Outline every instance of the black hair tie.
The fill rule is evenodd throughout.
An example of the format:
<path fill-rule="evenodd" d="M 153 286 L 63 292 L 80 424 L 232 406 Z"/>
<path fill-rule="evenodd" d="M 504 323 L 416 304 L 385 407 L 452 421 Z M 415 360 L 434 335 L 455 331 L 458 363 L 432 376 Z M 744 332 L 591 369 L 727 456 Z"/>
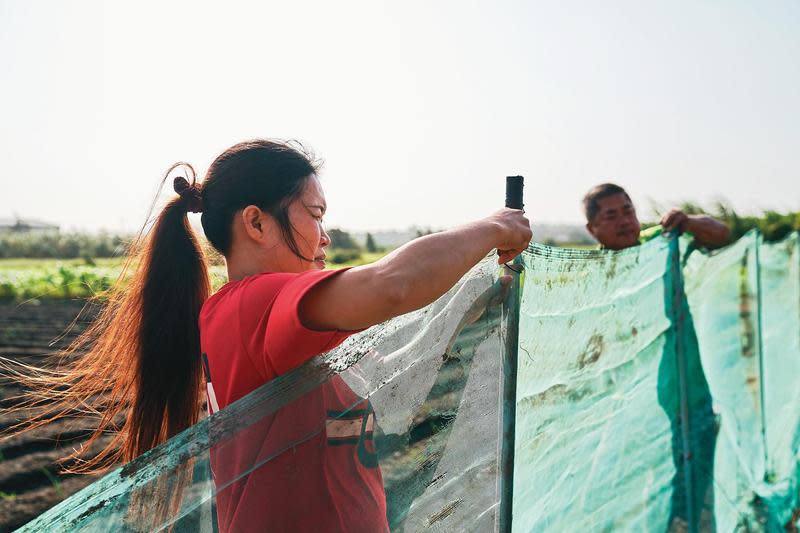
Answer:
<path fill-rule="evenodd" d="M 202 212 L 204 209 L 202 195 L 200 188 L 194 183 L 190 184 L 186 178 L 182 176 L 178 176 L 174 178 L 173 183 L 174 191 L 180 196 L 189 212 L 198 213 Z"/>

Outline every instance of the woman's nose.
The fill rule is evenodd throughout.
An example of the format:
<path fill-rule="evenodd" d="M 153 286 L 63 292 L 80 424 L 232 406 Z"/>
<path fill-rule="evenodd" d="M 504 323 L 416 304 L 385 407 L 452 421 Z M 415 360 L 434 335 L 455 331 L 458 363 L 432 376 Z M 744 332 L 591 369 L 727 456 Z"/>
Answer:
<path fill-rule="evenodd" d="M 320 246 L 323 247 L 330 245 L 331 241 L 330 237 L 329 236 L 325 230 L 323 229 L 321 233 Z"/>

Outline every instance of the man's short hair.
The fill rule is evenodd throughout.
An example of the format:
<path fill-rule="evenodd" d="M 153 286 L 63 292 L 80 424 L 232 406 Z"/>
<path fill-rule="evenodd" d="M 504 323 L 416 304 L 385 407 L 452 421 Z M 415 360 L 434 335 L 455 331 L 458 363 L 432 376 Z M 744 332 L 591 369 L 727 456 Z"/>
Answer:
<path fill-rule="evenodd" d="M 630 197 L 626 191 L 621 187 L 612 183 L 603 183 L 594 187 L 584 196 L 583 201 L 584 212 L 588 223 L 591 222 L 600 210 L 599 201 L 603 198 L 617 194 L 624 194 L 631 201 Z"/>

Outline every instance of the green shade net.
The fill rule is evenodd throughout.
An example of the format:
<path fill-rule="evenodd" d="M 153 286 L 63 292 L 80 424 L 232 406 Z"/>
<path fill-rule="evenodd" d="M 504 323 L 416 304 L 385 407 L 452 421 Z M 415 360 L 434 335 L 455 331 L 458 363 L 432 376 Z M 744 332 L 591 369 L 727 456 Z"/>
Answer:
<path fill-rule="evenodd" d="M 707 501 L 717 516 L 717 525 L 720 531 L 733 531 L 736 527 L 753 529 L 762 524 L 763 518 L 754 502 L 754 487 L 764 479 L 765 457 L 763 438 L 762 383 L 760 373 L 759 307 L 756 247 L 756 235 L 750 233 L 724 251 L 711 255 L 694 252 L 688 255 L 684 272 L 687 296 L 699 345 L 702 364 L 713 398 L 713 407 L 718 429 L 714 456 L 702 458 L 704 465 L 699 465 L 712 473 L 715 484 L 713 501 Z"/>
<path fill-rule="evenodd" d="M 507 295 L 499 287 L 497 266 L 488 258 L 433 305 L 365 331 L 332 352 L 272 382 L 53 508 L 23 529 L 57 531 L 215 531 L 236 528 L 235 513 L 250 520 L 241 530 L 375 531 L 388 526 L 392 531 L 782 531 L 796 526 L 800 516 L 800 252 L 796 233 L 779 243 L 764 243 L 752 232 L 730 246 L 709 254 L 694 247 L 692 240 L 661 237 L 627 251 L 574 251 L 532 244 L 518 262 L 525 270 Z M 352 439 L 354 467 L 331 471 L 327 456 L 307 451 L 337 437 Z M 385 504 L 362 505 L 369 485 L 362 470 L 379 471 Z M 331 501 L 334 514 L 304 512 L 306 501 Z M 516 372 L 503 367 L 517 356 Z M 330 395 L 338 396 L 337 409 L 331 409 Z"/>
<path fill-rule="evenodd" d="M 800 240 L 797 232 L 780 243 L 760 246 L 760 265 L 762 304 L 763 385 L 766 419 L 765 435 L 767 460 L 766 480 L 770 483 L 769 491 L 764 495 L 773 516 L 777 517 L 780 524 L 785 524 L 792 519 L 792 509 L 800 509 L 800 383 L 800 284 Z M 800 518 L 800 512 L 794 518 Z"/>
<path fill-rule="evenodd" d="M 792 235 L 782 242 L 764 244 L 757 233 L 750 233 L 731 246 L 715 254 L 690 254 L 686 262 L 687 298 L 692 311 L 704 370 L 709 383 L 718 420 L 719 436 L 713 467 L 716 495 L 714 505 L 717 523 L 721 531 L 741 529 L 781 531 L 800 515 L 791 516 L 798 506 L 798 455 L 800 449 L 800 309 L 800 282 L 797 234 Z"/>
<path fill-rule="evenodd" d="M 762 244 L 757 233 L 750 233 L 729 247 L 710 254 L 696 249 L 690 239 L 672 240 L 661 238 L 623 252 L 562 250 L 535 245 L 524 255 L 525 275 L 520 317 L 512 530 L 782 531 L 797 521 L 800 387 L 800 289 L 797 234 L 775 244 Z"/>
<path fill-rule="evenodd" d="M 501 392 L 506 323 L 502 304 L 508 293 L 501 288 L 496 260 L 488 257 L 434 304 L 351 337 L 337 349 L 273 381 L 69 498 L 24 527 L 25 531 L 285 531 L 380 531 L 388 526 L 395 531 L 496 529 L 500 484 Z M 381 506 L 370 486 L 379 470 L 380 496 L 385 496 L 385 511 L 375 516 Z"/>
<path fill-rule="evenodd" d="M 615 530 L 621 528 L 666 530 L 672 504 L 673 482 L 681 465 L 674 464 L 672 448 L 679 405 L 673 322 L 670 266 L 677 249 L 660 238 L 647 245 L 616 253 L 596 251 L 579 252 L 534 245 L 524 257 L 525 273 L 520 322 L 513 513 L 513 531 Z"/>

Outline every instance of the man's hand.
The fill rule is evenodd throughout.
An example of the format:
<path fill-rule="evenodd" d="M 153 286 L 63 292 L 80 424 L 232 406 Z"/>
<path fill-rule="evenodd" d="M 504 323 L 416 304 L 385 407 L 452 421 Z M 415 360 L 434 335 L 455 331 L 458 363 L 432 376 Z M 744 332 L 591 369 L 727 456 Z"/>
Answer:
<path fill-rule="evenodd" d="M 673 232 L 680 234 L 684 232 L 688 232 L 694 235 L 697 245 L 709 248 L 715 248 L 727 244 L 730 236 L 729 228 L 723 223 L 707 215 L 688 215 L 679 209 L 673 208 L 663 216 L 660 222 L 665 232 Z"/>
<path fill-rule="evenodd" d="M 677 208 L 673 208 L 662 217 L 660 222 L 665 232 L 671 232 L 675 231 L 679 234 L 684 232 L 686 230 L 689 223 L 690 217 L 681 210 Z"/>

